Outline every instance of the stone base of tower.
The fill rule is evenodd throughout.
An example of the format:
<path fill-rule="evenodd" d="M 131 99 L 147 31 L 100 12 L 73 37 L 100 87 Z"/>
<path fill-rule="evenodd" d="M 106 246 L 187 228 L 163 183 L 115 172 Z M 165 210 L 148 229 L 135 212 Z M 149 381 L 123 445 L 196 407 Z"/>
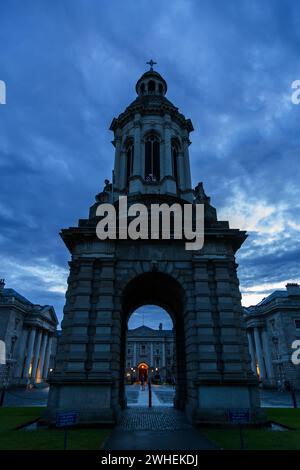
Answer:
<path fill-rule="evenodd" d="M 198 407 L 194 411 L 193 420 L 194 424 L 209 425 L 219 425 L 231 424 L 229 420 L 229 410 L 245 409 L 249 410 L 250 420 L 248 425 L 261 425 L 266 423 L 267 419 L 264 411 L 260 406 L 260 399 L 258 391 L 257 384 L 249 385 L 241 383 L 226 384 L 214 383 L 207 383 L 198 385 Z M 187 414 L 190 414 L 187 408 Z"/>
<path fill-rule="evenodd" d="M 77 425 L 83 425 L 97 424 L 100 425 L 112 425 L 117 421 L 116 416 L 116 411 L 112 407 L 112 395 L 111 384 L 92 383 L 74 383 L 70 384 L 66 383 L 53 384 L 52 382 L 49 393 L 47 409 L 44 416 L 44 420 L 49 424 L 54 424 L 56 419 L 56 413 L 63 411 L 68 411 L 72 410 L 77 412 Z"/>

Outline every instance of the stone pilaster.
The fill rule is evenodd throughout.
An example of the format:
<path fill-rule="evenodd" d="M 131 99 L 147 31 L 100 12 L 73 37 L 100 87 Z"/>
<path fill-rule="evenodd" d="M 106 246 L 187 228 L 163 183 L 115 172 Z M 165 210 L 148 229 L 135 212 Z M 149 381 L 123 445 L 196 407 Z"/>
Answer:
<path fill-rule="evenodd" d="M 184 162 L 185 176 L 185 186 L 184 190 L 188 190 L 192 187 L 191 180 L 190 162 L 189 159 L 189 146 L 190 142 L 188 137 L 187 136 L 182 139 L 183 147 Z"/>

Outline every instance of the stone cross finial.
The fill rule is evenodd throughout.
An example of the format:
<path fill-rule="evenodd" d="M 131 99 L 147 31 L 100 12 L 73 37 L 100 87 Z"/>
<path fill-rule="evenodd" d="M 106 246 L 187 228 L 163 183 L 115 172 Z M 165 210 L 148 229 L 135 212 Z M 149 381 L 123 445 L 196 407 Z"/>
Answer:
<path fill-rule="evenodd" d="M 153 71 L 153 65 L 158 64 L 156 62 L 151 59 L 151 60 L 145 63 L 150 65 L 150 71 Z"/>

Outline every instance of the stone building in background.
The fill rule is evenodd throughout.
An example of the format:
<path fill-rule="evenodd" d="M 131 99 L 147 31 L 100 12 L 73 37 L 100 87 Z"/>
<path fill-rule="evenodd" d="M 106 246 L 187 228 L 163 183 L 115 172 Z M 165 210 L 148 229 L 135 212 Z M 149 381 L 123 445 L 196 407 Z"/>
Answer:
<path fill-rule="evenodd" d="M 13 289 L 5 287 L 4 279 L 0 279 L 0 339 L 5 343 L 6 355 L 6 365 L 0 365 L 0 386 L 4 384 L 7 386 L 19 385 L 34 384 L 43 384 L 47 379 L 50 369 L 54 368 L 57 343 L 57 327 L 58 321 L 53 307 L 48 305 L 43 306 L 32 303 Z"/>
<path fill-rule="evenodd" d="M 127 383 L 132 383 L 136 381 L 140 381 L 143 376 L 146 382 L 150 377 L 154 381 L 166 383 L 167 382 L 171 383 L 172 378 L 175 374 L 174 341 L 174 334 L 173 330 L 163 330 L 161 322 L 157 330 L 144 325 L 134 329 L 128 330 L 126 346 L 126 364 L 125 375 Z"/>
<path fill-rule="evenodd" d="M 252 370 L 257 375 L 263 387 L 278 388 L 283 390 L 287 381 L 298 390 L 300 390 L 300 365 L 296 365 L 292 363 L 291 359 L 293 351 L 292 344 L 296 339 L 300 340 L 300 285 L 291 283 L 286 285 L 286 290 L 277 290 L 263 300 L 255 306 L 244 308 L 245 315 L 244 315 L 247 331 Z"/>

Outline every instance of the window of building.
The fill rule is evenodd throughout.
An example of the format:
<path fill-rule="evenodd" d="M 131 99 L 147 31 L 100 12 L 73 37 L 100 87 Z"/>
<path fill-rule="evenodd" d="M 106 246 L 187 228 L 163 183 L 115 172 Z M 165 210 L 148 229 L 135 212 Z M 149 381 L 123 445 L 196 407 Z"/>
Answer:
<path fill-rule="evenodd" d="M 270 322 L 271 330 L 273 333 L 275 332 L 276 328 L 275 329 L 276 324 L 275 326 L 275 321 L 273 318 Z"/>
<path fill-rule="evenodd" d="M 159 355 L 159 349 L 156 349 L 156 354 Z"/>
<path fill-rule="evenodd" d="M 129 179 L 130 177 L 133 173 L 133 169 L 134 149 L 134 144 L 132 140 L 129 140 L 126 147 L 126 176 L 127 184 L 129 183 Z"/>
<path fill-rule="evenodd" d="M 148 91 L 150 92 L 154 92 L 155 90 L 155 82 L 152 80 L 150 80 L 148 84 Z"/>
<path fill-rule="evenodd" d="M 295 319 L 295 326 L 297 330 L 300 330 L 300 319 Z"/>
<path fill-rule="evenodd" d="M 146 181 L 150 182 L 154 182 L 159 181 L 160 177 L 160 143 L 159 138 L 155 135 L 151 135 L 147 137 L 145 144 L 145 177 Z"/>
<path fill-rule="evenodd" d="M 132 349 L 128 348 L 128 354 L 131 354 L 131 350 Z"/>

